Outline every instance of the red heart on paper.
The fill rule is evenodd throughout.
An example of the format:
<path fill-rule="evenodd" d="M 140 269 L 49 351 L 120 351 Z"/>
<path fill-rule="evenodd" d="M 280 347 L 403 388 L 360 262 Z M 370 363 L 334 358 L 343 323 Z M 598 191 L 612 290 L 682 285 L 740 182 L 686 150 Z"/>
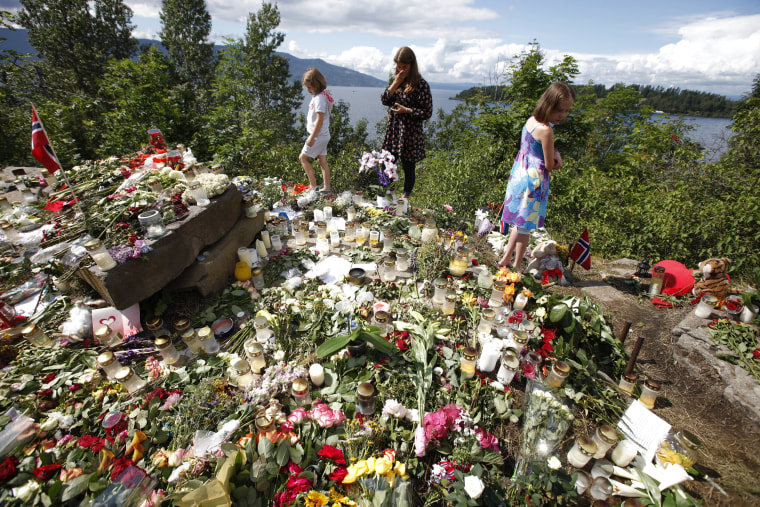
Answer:
<path fill-rule="evenodd" d="M 116 322 L 116 318 L 115 316 L 111 316 L 111 317 L 105 319 L 101 319 L 100 322 L 101 325 L 105 325 L 111 327 Z"/>

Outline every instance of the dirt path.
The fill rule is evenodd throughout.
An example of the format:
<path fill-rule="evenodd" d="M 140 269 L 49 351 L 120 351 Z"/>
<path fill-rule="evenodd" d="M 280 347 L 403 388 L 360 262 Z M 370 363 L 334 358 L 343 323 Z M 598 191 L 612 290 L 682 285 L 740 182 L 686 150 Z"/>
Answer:
<path fill-rule="evenodd" d="M 646 337 L 637 362 L 637 372 L 662 380 L 664 394 L 658 401 L 654 412 L 676 428 L 689 430 L 698 436 L 703 444 L 697 468 L 714 481 L 696 480 L 684 484 L 685 489 L 694 496 L 703 499 L 706 506 L 755 506 L 760 504 L 760 431 L 760 427 L 748 419 L 723 398 L 720 379 L 706 367 L 703 371 L 691 371 L 674 360 L 674 338 L 671 331 L 691 311 L 692 307 L 669 309 L 657 308 L 645 298 L 639 299 L 633 286 L 627 285 L 625 276 L 612 276 L 603 281 L 601 274 L 616 269 L 611 265 L 595 260 L 595 265 L 588 273 L 579 267 L 573 271 L 572 287 L 557 287 L 549 289 L 562 293 L 581 296 L 585 293 L 594 301 L 605 309 L 605 313 L 613 317 L 614 329 L 618 335 L 626 320 L 632 321 L 631 333 L 626 340 L 626 348 L 630 354 L 634 344 L 633 333 Z"/>

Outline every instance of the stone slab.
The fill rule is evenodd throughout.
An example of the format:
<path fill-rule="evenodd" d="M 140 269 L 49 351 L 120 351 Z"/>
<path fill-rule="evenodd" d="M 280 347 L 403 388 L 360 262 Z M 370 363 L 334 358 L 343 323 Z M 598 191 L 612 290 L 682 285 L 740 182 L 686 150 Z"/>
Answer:
<path fill-rule="evenodd" d="M 723 397 L 756 424 L 760 425 L 760 385 L 756 379 L 739 366 L 721 359 L 716 355 L 732 353 L 727 347 L 713 345 L 706 324 L 711 321 L 694 316 L 693 312 L 688 315 L 673 329 L 672 334 L 677 337 L 674 349 L 674 358 L 697 375 L 703 376 L 703 378 L 713 380 L 712 384 L 717 394 Z"/>
<path fill-rule="evenodd" d="M 234 274 L 235 265 L 238 260 L 237 250 L 241 247 L 248 247 L 256 236 L 264 227 L 264 213 L 261 212 L 254 218 L 249 218 L 243 213 L 229 232 L 221 239 L 209 247 L 204 249 L 205 255 L 202 261 L 196 261 L 167 286 L 172 290 L 195 289 L 204 297 L 219 291 L 229 284 Z"/>
<path fill-rule="evenodd" d="M 189 206 L 190 213 L 188 217 L 168 225 L 166 234 L 155 240 L 149 240 L 152 251 L 138 259 L 131 259 L 107 271 L 102 271 L 96 266 L 78 270 L 78 274 L 89 284 L 112 306 L 118 309 L 124 309 L 158 292 L 179 276 L 195 262 L 196 258 L 201 251 L 226 236 L 241 217 L 242 205 L 242 194 L 234 185 L 230 185 L 224 193 L 212 199 L 207 207 Z"/>

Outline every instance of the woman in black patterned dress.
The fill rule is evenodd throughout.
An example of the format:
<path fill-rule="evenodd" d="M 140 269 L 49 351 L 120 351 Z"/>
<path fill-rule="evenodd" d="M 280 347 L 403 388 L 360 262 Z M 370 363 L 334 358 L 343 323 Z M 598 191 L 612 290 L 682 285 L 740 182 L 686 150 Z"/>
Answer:
<path fill-rule="evenodd" d="M 405 175 L 404 181 L 403 198 L 409 198 L 415 182 L 415 173 L 416 163 L 425 158 L 425 151 L 423 131 L 423 121 L 430 119 L 433 111 L 432 97 L 429 85 L 420 75 L 415 54 L 409 47 L 401 47 L 393 59 L 396 65 L 394 81 L 383 93 L 381 97 L 382 104 L 390 107 L 390 114 L 382 148 L 393 154 L 398 163 L 399 159 Z"/>

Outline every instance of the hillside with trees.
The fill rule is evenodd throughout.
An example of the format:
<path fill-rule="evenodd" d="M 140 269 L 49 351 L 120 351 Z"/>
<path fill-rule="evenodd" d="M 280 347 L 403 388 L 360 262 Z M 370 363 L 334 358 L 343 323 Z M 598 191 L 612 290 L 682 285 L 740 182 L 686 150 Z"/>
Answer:
<path fill-rule="evenodd" d="M 629 88 L 638 92 L 641 97 L 641 105 L 650 107 L 654 111 L 660 111 L 668 114 L 681 115 L 728 118 L 732 117 L 738 102 L 717 94 L 691 90 L 683 90 L 679 88 L 633 84 L 629 85 L 617 84 L 612 86 L 596 85 L 591 86 L 597 98 L 602 99 L 615 90 L 622 88 Z M 491 85 L 483 87 L 473 87 L 459 93 L 455 98 L 459 100 L 485 100 L 496 103 L 504 101 L 504 86 Z"/>

